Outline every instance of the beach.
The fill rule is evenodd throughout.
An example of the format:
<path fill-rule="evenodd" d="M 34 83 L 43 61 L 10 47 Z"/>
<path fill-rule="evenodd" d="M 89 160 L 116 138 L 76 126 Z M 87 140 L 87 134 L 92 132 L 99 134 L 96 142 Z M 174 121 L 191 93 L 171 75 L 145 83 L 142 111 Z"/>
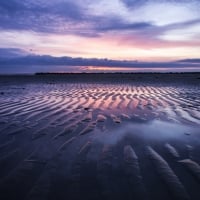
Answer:
<path fill-rule="evenodd" d="M 35 75 L 1 75 L 0 80 L 0 199 L 45 199 L 89 199 L 93 200 L 108 199 L 145 199 L 154 200 L 187 199 L 196 200 L 200 198 L 199 188 L 200 184 L 200 73 L 107 73 L 51 74 L 39 73 Z"/>

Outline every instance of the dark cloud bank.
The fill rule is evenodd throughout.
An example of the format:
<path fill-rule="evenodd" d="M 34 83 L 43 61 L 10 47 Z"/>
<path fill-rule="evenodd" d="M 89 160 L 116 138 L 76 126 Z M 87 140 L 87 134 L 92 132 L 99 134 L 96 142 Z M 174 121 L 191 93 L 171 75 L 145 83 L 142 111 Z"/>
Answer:
<path fill-rule="evenodd" d="M 142 62 L 134 60 L 115 60 L 104 58 L 106 59 L 88 58 L 76 58 L 64 56 L 65 57 L 55 57 L 48 55 L 39 55 L 31 54 L 20 49 L 10 48 L 11 49 L 6 49 L 0 48 L 0 73 L 18 73 L 23 72 L 31 73 L 43 71 L 48 72 L 59 70 L 64 71 L 77 71 L 78 68 L 75 66 L 83 66 L 110 67 L 110 69 L 115 68 L 120 68 L 123 72 L 123 68 L 128 68 L 131 70 L 137 69 L 141 70 L 145 69 L 151 71 L 158 68 L 161 69 L 165 69 L 168 71 L 173 71 L 177 69 L 182 69 L 183 72 L 185 69 L 189 69 L 193 70 L 200 71 L 200 59 L 188 59 L 180 60 L 172 62 Z M 7 67 L 12 66 L 14 67 Z"/>

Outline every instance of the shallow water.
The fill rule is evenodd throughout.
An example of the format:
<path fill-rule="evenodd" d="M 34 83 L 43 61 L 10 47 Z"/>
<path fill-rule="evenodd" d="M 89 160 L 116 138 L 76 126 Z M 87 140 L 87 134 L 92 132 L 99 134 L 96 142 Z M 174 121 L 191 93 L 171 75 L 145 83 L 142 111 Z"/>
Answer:
<path fill-rule="evenodd" d="M 200 109 L 199 90 L 194 86 L 151 84 L 135 84 L 131 83 L 115 84 L 86 83 L 80 82 L 75 83 L 63 82 L 59 83 L 43 82 L 25 82 L 18 84 L 11 81 L 0 85 L 0 149 L 0 193 L 1 199 L 93 199 L 134 199 L 200 199 L 199 186 L 200 182 L 199 178 L 200 166 L 199 154 L 200 146 Z"/>

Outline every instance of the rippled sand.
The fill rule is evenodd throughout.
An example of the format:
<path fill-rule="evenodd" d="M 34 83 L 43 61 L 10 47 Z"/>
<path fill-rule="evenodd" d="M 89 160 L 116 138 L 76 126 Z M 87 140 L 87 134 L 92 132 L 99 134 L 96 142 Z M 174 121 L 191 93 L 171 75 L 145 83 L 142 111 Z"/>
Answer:
<path fill-rule="evenodd" d="M 166 82 L 161 79 L 152 82 L 137 79 L 137 81 L 102 81 L 92 82 L 85 80 L 66 80 L 59 81 L 60 76 L 56 76 L 53 80 L 46 77 L 38 81 L 33 77 L 11 77 L 0 80 L 0 191 L 0 199 L 116 199 L 200 199 L 200 130 L 200 90 L 199 78 L 195 83 L 187 84 L 187 79 L 182 80 L 185 84 L 178 83 L 174 84 L 172 79 Z"/>

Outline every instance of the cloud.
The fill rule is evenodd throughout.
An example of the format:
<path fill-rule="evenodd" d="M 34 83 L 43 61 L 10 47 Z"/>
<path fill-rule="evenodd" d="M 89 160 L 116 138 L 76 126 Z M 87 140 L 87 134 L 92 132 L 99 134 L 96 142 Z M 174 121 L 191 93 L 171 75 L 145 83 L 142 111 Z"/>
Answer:
<path fill-rule="evenodd" d="M 168 29 L 159 36 L 162 40 L 171 41 L 196 41 L 194 40 L 199 41 L 200 37 L 199 35 L 200 33 L 200 19 L 198 22 L 194 23 L 191 20 L 191 23 L 183 24 L 177 24 L 177 27 L 172 28 L 168 27 Z"/>
<path fill-rule="evenodd" d="M 7 65 L 47 65 L 51 66 L 55 65 L 60 66 L 58 65 L 73 66 L 97 66 L 103 67 L 101 66 L 110 67 L 115 67 L 136 68 L 168 68 L 172 68 L 173 69 L 174 67 L 179 68 L 188 67 L 188 63 L 192 63 L 190 67 L 194 67 L 192 64 L 200 61 L 200 59 L 190 59 L 182 60 L 171 62 L 140 62 L 136 60 L 116 60 L 104 58 L 104 59 L 91 58 L 71 57 L 63 56 L 65 57 L 55 57 L 48 55 L 36 55 L 32 54 L 25 56 L 23 56 L 19 57 L 19 55 L 15 56 L 13 56 L 13 52 L 23 52 L 23 50 L 13 49 L 11 50 L 5 49 L 6 55 L 5 59 L 0 61 L 0 65 L 4 66 Z M 7 56 L 9 51 L 11 56 Z M 195 67 L 200 67 L 199 65 L 195 65 Z M 3 51 L 3 49 L 0 50 L 1 51 Z"/>
<path fill-rule="evenodd" d="M 30 31 L 51 33 L 70 34 L 74 34 L 89 37 L 99 36 L 98 35 L 103 32 L 117 30 L 119 31 L 124 30 L 137 30 L 146 28 L 152 25 L 145 22 L 136 22 L 130 23 L 125 19 L 123 17 L 114 15 L 111 12 L 107 15 L 98 15 L 91 13 L 92 7 L 89 6 L 92 4 L 89 0 L 88 3 L 88 8 L 79 1 L 66 0 L 60 1 L 51 1 L 51 3 L 42 0 L 36 1 L 31 0 L 29 1 L 10 0 L 8 1 L 0 1 L 0 29 L 5 30 L 19 30 L 17 31 L 23 30 Z M 95 1 L 95 5 L 99 6 L 99 2 Z"/>
<path fill-rule="evenodd" d="M 0 74 L 11 73 L 13 74 L 18 73 L 25 73 L 48 72 L 97 72 L 108 71 L 113 72 L 120 71 L 124 72 L 131 71 L 189 71 L 200 71 L 200 58 L 192 59 L 185 59 L 176 61 L 168 62 L 143 62 L 135 60 L 122 60 L 103 58 L 105 59 L 74 57 L 65 56 L 61 57 L 55 57 L 48 55 L 40 55 L 32 54 L 32 51 L 27 52 L 22 49 L 12 48 L 0 48 Z"/>
<path fill-rule="evenodd" d="M 13 48 L 33 49 L 36 54 L 48 54 L 56 56 L 67 55 L 85 57 L 107 57 L 115 59 L 126 58 L 162 57 L 170 57 L 174 55 L 180 58 L 184 58 L 187 53 L 187 57 L 199 57 L 198 53 L 200 46 L 200 17 L 199 10 L 200 2 L 196 0 L 185 0 L 181 1 L 175 0 L 103 0 L 53 0 L 49 1 L 45 0 L 4 0 L 0 2 L 0 36 L 1 42 L 0 47 Z"/>
<path fill-rule="evenodd" d="M 9 58 L 13 58 L 20 57 L 30 54 L 24 50 L 16 48 L 0 48 L 0 58 L 6 59 Z"/>
<path fill-rule="evenodd" d="M 131 36 L 133 32 L 137 31 L 139 35 L 145 35 L 146 39 L 155 39 L 167 40 L 173 37 L 174 31 L 177 32 L 172 25 L 175 24 L 177 25 L 183 23 L 196 20 L 200 17 L 197 7 L 198 3 L 197 1 L 181 1 L 183 2 L 172 0 L 168 1 L 162 0 L 150 1 L 152 0 L 143 0 L 139 1 L 133 0 L 103 0 L 99 1 L 95 0 L 85 0 L 84 2 L 80 0 L 75 1 L 71 0 L 53 0 L 49 1 L 43 0 L 10 0 L 8 1 L 0 1 L 0 31 L 10 30 L 10 32 L 15 31 L 29 31 L 59 34 L 78 35 L 85 37 L 99 37 L 103 34 L 115 31 L 115 35 L 117 33 L 128 32 Z"/>
<path fill-rule="evenodd" d="M 137 31 L 144 30 L 148 30 L 146 29 L 154 26 L 151 23 L 143 22 L 128 23 L 128 22 L 122 20 L 122 19 L 114 17 L 106 18 L 108 17 L 103 18 L 103 17 L 100 19 L 97 18 L 98 23 L 99 22 L 95 28 L 94 26 L 95 31 L 100 31 L 104 32 L 109 31 L 132 31 L 139 30 Z"/>
<path fill-rule="evenodd" d="M 200 64 L 200 58 L 194 58 L 192 59 L 185 59 L 177 61 L 177 62 L 186 63 Z"/>
<path fill-rule="evenodd" d="M 17 30 L 32 30 L 38 32 L 65 33 L 74 34 L 81 34 L 84 36 L 98 36 L 98 31 L 127 30 L 132 30 L 145 28 L 151 25 L 166 25 L 171 23 L 187 21 L 196 19 L 199 15 L 195 6 L 196 5 L 193 1 L 189 4 L 187 0 L 182 3 L 175 1 L 157 1 L 143 0 L 139 1 L 131 0 L 116 0 L 104 1 L 106 0 L 99 1 L 95 0 L 93 1 L 87 0 L 83 2 L 79 0 L 75 1 L 70 0 L 48 1 L 40 0 L 36 1 L 30 0 L 29 1 L 25 0 L 22 1 L 18 0 L 11 0 L 7 1 L 0 1 L 0 29 Z M 126 6 L 134 6 L 134 8 L 126 8 Z"/>
<path fill-rule="evenodd" d="M 138 6 L 136 7 L 144 5 L 148 3 L 150 4 L 153 3 L 172 3 L 170 4 L 175 3 L 183 4 L 188 3 L 195 3 L 199 1 L 197 0 L 180 0 L 182 1 L 176 0 L 138 0 L 140 1 L 136 0 L 121 0 L 121 2 L 125 4 L 128 7 L 133 7 Z"/>
<path fill-rule="evenodd" d="M 80 6 L 72 1 L 51 1 L 54 3 L 44 3 L 44 1 L 35 1 L 29 0 L 31 1 L 8 0 L 10 1 L 0 1 L 0 29 L 17 30 L 32 30 L 38 32 L 64 32 L 66 25 L 71 25 L 74 23 L 79 23 L 83 21 L 85 17 L 83 11 Z"/>
<path fill-rule="evenodd" d="M 21 2 L 17 0 L 10 0 L 8 1 L 1 1 L 0 4 L 0 8 L 3 13 L 4 11 L 4 14 L 8 13 L 13 14 L 15 13 L 23 10 L 26 9 L 26 6 Z"/>
<path fill-rule="evenodd" d="M 147 0 L 139 0 L 141 1 L 135 0 L 121 0 L 123 4 L 124 3 L 127 7 L 132 7 L 139 6 L 143 5 L 149 1 Z"/>

